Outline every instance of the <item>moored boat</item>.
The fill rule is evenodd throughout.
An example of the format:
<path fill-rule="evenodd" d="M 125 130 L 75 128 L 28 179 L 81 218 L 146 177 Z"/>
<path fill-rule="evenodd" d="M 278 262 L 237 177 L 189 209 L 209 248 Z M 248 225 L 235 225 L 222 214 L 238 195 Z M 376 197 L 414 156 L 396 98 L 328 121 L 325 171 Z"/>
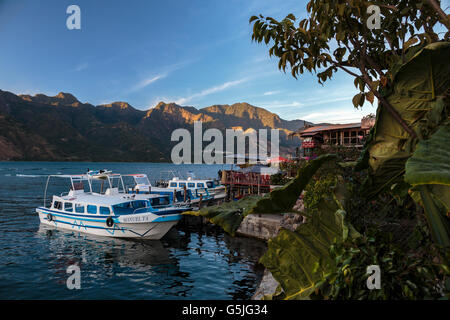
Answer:
<path fill-rule="evenodd" d="M 144 196 L 133 194 L 120 193 L 117 187 L 113 188 L 111 184 L 110 173 L 98 178 L 107 181 L 107 190 L 103 193 L 97 193 L 92 191 L 92 175 L 53 175 L 48 177 L 44 198 L 44 206 L 36 208 L 41 223 L 59 228 L 83 232 L 102 236 L 128 238 L 161 239 L 181 218 L 181 213 L 189 209 L 188 207 L 176 206 L 172 205 L 168 196 L 153 194 Z M 69 192 L 53 196 L 50 206 L 46 206 L 47 189 L 51 177 L 65 178 L 70 180 L 71 187 Z M 114 177 L 121 179 L 120 175 L 114 174 Z"/>
<path fill-rule="evenodd" d="M 174 177 L 168 181 L 167 188 L 172 189 L 181 189 L 186 188 L 190 190 L 206 189 L 208 192 L 214 199 L 219 200 L 226 198 L 226 190 L 225 186 L 221 185 L 217 181 L 205 179 L 193 179 L 191 176 L 186 179 L 182 179 L 178 177 Z"/>
<path fill-rule="evenodd" d="M 133 178 L 133 182 L 132 186 L 127 187 L 127 193 L 144 194 L 156 194 L 169 196 L 173 203 L 195 205 L 200 205 L 203 203 L 208 203 L 215 198 L 209 193 L 208 189 L 204 187 L 194 188 L 188 188 L 187 186 L 173 187 L 156 187 L 151 184 L 146 174 L 126 174 L 122 177 L 129 177 Z"/>

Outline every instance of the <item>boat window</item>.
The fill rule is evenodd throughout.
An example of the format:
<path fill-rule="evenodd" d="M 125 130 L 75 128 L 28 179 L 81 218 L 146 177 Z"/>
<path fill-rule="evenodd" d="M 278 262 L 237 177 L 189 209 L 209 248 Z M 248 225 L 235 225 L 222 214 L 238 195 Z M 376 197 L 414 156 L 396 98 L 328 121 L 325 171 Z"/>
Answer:
<path fill-rule="evenodd" d="M 179 202 L 184 200 L 184 193 L 181 191 L 177 191 L 176 194 L 176 201 L 180 201 Z"/>
<path fill-rule="evenodd" d="M 197 188 L 204 188 L 204 186 L 205 188 L 204 183 L 197 183 Z"/>
<path fill-rule="evenodd" d="M 170 204 L 170 200 L 169 197 L 157 197 L 159 198 L 154 198 L 150 199 L 151 206 L 155 207 L 160 206 L 168 205 Z"/>
<path fill-rule="evenodd" d="M 78 213 L 85 213 L 85 208 L 84 204 L 75 204 L 75 212 Z"/>
<path fill-rule="evenodd" d="M 53 208 L 61 210 L 62 208 L 62 203 L 59 201 L 55 201 L 53 205 Z"/>
<path fill-rule="evenodd" d="M 106 207 L 100 206 L 100 214 L 103 215 L 108 215 L 110 214 L 110 210 L 109 207 Z"/>
<path fill-rule="evenodd" d="M 87 208 L 87 213 L 93 214 L 97 214 L 97 206 L 93 205 L 88 205 Z"/>
<path fill-rule="evenodd" d="M 149 185 L 149 182 L 147 178 L 145 177 L 135 177 L 135 180 L 136 184 L 145 185 Z"/>
<path fill-rule="evenodd" d="M 147 207 L 147 201 L 143 200 L 137 200 L 132 202 L 132 207 L 135 209 L 143 208 Z"/>
<path fill-rule="evenodd" d="M 191 188 L 195 188 L 195 183 L 188 183 L 188 187 Z"/>
<path fill-rule="evenodd" d="M 126 203 L 121 203 L 113 206 L 113 211 L 116 215 L 129 214 L 133 213 L 134 209 L 133 210 L 131 202 L 124 202 Z"/>
<path fill-rule="evenodd" d="M 177 187 L 177 183 L 175 182 L 171 182 L 170 185 L 170 187 Z"/>
<path fill-rule="evenodd" d="M 213 188 L 214 186 L 213 182 L 212 181 L 208 181 L 206 182 L 207 188 Z"/>
<path fill-rule="evenodd" d="M 179 184 L 179 188 L 180 187 L 182 188 L 186 186 L 186 183 L 184 182 L 180 182 Z"/>
<path fill-rule="evenodd" d="M 65 202 L 64 205 L 64 210 L 68 212 L 72 212 L 73 210 L 73 204 L 70 202 Z"/>

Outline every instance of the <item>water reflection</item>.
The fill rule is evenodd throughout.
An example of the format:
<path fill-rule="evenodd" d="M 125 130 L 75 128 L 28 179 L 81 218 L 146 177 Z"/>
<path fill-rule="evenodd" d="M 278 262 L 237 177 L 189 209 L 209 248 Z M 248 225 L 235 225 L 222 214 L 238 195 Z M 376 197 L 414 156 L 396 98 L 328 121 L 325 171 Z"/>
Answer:
<path fill-rule="evenodd" d="M 174 258 L 171 258 L 169 252 L 159 240 L 132 240 L 116 238 L 106 238 L 74 231 L 70 231 L 62 229 L 57 229 L 51 226 L 43 225 L 39 226 L 38 234 L 45 237 L 49 243 L 49 249 L 54 252 L 58 252 L 62 248 L 66 251 L 73 251 L 76 255 L 81 257 L 81 262 L 86 264 L 88 257 L 94 257 L 98 263 L 110 264 L 117 263 L 122 266 L 132 267 L 138 269 L 144 266 L 154 266 L 162 264 L 170 264 L 175 263 Z M 72 241 L 75 239 L 79 240 L 76 242 Z"/>
<path fill-rule="evenodd" d="M 108 168 L 114 171 L 126 173 L 141 172 L 147 173 L 170 169 L 163 164 L 108 164 L 100 163 L 89 165 L 85 163 L 0 163 L 0 298 L 7 299 L 247 299 L 251 297 L 262 273 L 257 261 L 265 249 L 265 243 L 256 240 L 230 237 L 217 227 L 191 227 L 180 225 L 174 228 L 160 241 L 148 240 L 144 241 L 107 238 L 41 226 L 34 209 L 42 204 L 43 190 L 45 186 L 45 175 L 60 172 L 66 174 L 81 172 L 88 167 Z M 66 285 L 68 266 L 78 264 L 81 270 L 81 290 L 69 290 Z M 187 165 L 186 169 L 193 170 L 197 176 L 211 176 L 219 170 L 207 166 L 191 167 Z"/>
<path fill-rule="evenodd" d="M 83 277 L 82 285 L 84 292 L 76 298 L 136 298 L 165 299 L 169 298 L 194 299 L 248 299 L 252 294 L 262 274 L 262 269 L 257 267 L 257 261 L 266 248 L 264 243 L 257 240 L 241 238 L 234 238 L 224 234 L 220 229 L 215 227 L 189 228 L 174 228 L 161 240 L 144 240 L 107 238 L 73 231 L 63 230 L 41 225 L 36 234 L 37 238 L 45 241 L 49 254 L 47 267 L 52 274 L 53 283 L 61 288 L 65 286 L 67 266 L 79 264 Z M 60 289 L 55 298 L 68 297 L 67 292 L 60 296 Z"/>

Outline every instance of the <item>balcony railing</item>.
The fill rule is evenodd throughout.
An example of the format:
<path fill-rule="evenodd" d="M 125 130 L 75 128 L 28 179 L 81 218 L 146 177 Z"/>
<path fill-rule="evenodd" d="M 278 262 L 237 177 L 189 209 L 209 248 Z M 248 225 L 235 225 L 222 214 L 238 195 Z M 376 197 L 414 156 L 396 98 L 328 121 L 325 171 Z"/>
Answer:
<path fill-rule="evenodd" d="M 316 146 L 315 142 L 311 141 L 306 141 L 308 142 L 303 142 L 302 145 L 303 148 L 312 148 L 316 147 Z"/>

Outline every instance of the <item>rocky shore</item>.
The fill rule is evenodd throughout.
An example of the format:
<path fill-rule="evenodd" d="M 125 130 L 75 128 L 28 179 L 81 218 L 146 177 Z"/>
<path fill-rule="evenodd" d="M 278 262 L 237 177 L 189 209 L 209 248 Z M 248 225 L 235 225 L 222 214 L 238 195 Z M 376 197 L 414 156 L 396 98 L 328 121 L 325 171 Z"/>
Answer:
<path fill-rule="evenodd" d="M 245 217 L 235 234 L 239 235 L 256 238 L 267 241 L 277 235 L 281 228 L 284 228 L 293 231 L 297 229 L 300 224 L 304 223 L 305 218 L 301 215 L 297 213 L 287 213 L 283 214 L 250 214 Z M 274 294 L 279 284 L 275 279 L 269 270 L 266 269 L 254 295 L 252 296 L 252 300 L 260 300 L 264 298 L 264 296 L 270 296 Z"/>
<path fill-rule="evenodd" d="M 236 231 L 236 236 L 240 236 L 254 238 L 265 241 L 267 241 L 277 236 L 279 232 L 282 228 L 294 231 L 302 224 L 306 222 L 306 218 L 300 213 L 305 210 L 301 196 L 293 208 L 293 210 L 297 212 L 293 212 L 278 214 L 248 214 L 242 221 Z M 266 269 L 255 293 L 252 297 L 252 300 L 260 300 L 264 298 L 264 296 L 270 296 L 275 293 L 279 285 L 269 270 Z M 201 216 L 197 216 L 185 215 L 182 223 L 189 225 L 194 225 L 209 224 L 208 219 Z"/>

